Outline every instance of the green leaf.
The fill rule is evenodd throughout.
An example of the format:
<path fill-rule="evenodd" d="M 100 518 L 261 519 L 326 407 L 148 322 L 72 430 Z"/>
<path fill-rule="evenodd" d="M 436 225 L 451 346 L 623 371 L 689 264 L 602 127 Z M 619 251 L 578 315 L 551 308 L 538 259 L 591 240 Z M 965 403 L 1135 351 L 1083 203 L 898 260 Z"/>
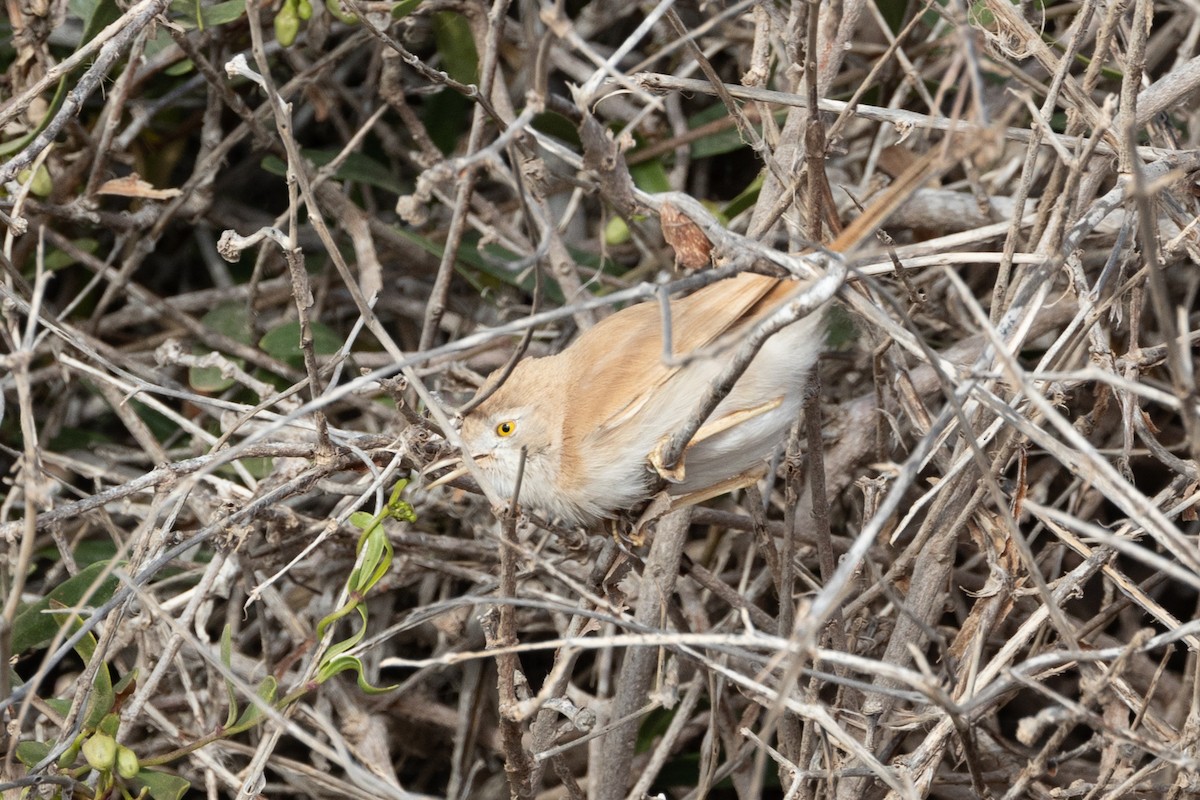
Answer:
<path fill-rule="evenodd" d="M 93 691 L 90 698 L 88 709 L 83 725 L 85 730 L 101 729 L 111 736 L 115 736 L 117 729 L 103 730 L 102 725 L 109 722 L 109 713 L 115 702 L 116 697 L 107 662 L 101 662 L 98 666 L 93 681 Z M 74 649 L 84 663 L 89 664 L 95 656 L 97 638 L 88 632 L 76 644 Z M 60 618 L 71 623 L 70 634 L 82 624 L 79 619 L 71 620 L 65 616 Z M 65 608 L 60 604 L 51 600 L 51 607 L 57 609 Z M 110 723 L 115 724 L 115 715 Z"/>
<path fill-rule="evenodd" d="M 97 730 L 101 733 L 111 736 L 115 738 L 118 732 L 120 723 L 120 718 L 118 714 L 114 713 L 107 713 L 97 725 Z"/>
<path fill-rule="evenodd" d="M 97 562 L 87 567 L 49 592 L 46 597 L 25 607 L 14 620 L 12 638 L 12 652 L 19 655 L 46 646 L 54 637 L 60 629 L 60 614 L 47 614 L 53 601 L 66 608 L 72 608 L 86 603 L 90 606 L 98 606 L 109 600 L 115 592 L 119 582 L 116 576 L 109 575 L 89 594 L 92 583 L 109 567 L 110 562 Z"/>
<path fill-rule="evenodd" d="M 174 775 L 154 770 L 143 768 L 138 773 L 135 780 L 149 791 L 150 796 L 156 800 L 181 800 L 192 784 L 186 780 Z"/>
<path fill-rule="evenodd" d="M 246 730 L 255 725 L 265 716 L 258 704 L 251 702 L 234 725 L 230 728 L 229 732 L 238 732 Z M 267 676 L 260 683 L 256 690 L 256 695 L 267 705 L 273 705 L 277 695 L 278 684 L 273 676 Z"/>
<path fill-rule="evenodd" d="M 67 90 L 68 75 L 60 79 L 54 96 L 45 114 L 35 127 L 23 136 L 0 144 L 0 159 L 18 152 L 35 139 L 56 115 L 65 97 Z"/>
<path fill-rule="evenodd" d="M 226 676 L 224 680 L 229 708 L 225 724 L 226 729 L 232 727 L 237 720 L 239 708 L 236 688 L 232 681 Z M 220 659 L 223 666 L 232 673 L 232 635 L 231 626 L 226 624 L 223 629 L 220 644 Z"/>
<path fill-rule="evenodd" d="M 201 320 L 203 326 L 243 344 L 251 344 L 253 339 L 252 324 L 249 310 L 244 303 L 231 302 L 218 305 L 204 315 Z M 211 367 L 191 367 L 189 371 L 189 384 L 197 391 L 215 394 L 225 391 L 236 383 L 233 379 L 223 377 L 219 368 Z M 207 352 L 197 346 L 192 352 L 199 354 Z M 244 367 L 244 361 L 233 357 L 232 361 Z"/>
<path fill-rule="evenodd" d="M 401 0 L 392 6 L 391 13 L 393 20 L 398 20 L 410 14 L 418 8 L 422 0 Z"/>
<path fill-rule="evenodd" d="M 381 529 L 377 527 L 363 536 L 360 542 L 360 556 L 357 564 L 353 570 L 347 583 L 347 588 L 353 593 L 364 595 L 370 587 L 370 580 L 363 580 L 362 575 L 369 575 L 374 576 L 383 558 L 386 542 L 386 535 L 382 536 L 378 535 Z"/>
<path fill-rule="evenodd" d="M 75 737 L 70 744 L 59 756 L 57 760 L 57 764 L 60 769 L 69 769 L 77 760 L 81 752 L 83 743 L 90 734 L 86 731 L 80 731 Z M 64 716 L 68 712 L 63 712 Z"/>
<path fill-rule="evenodd" d="M 726 219 L 733 219 L 746 210 L 754 206 L 758 199 L 763 183 L 763 176 L 760 171 L 746 188 L 735 197 L 724 207 L 723 212 Z"/>
<path fill-rule="evenodd" d="M 81 19 L 84 24 L 84 31 L 80 41 L 80 45 L 88 43 L 102 30 L 121 16 L 122 11 L 114 0 L 71 0 L 68 6 L 70 12 Z M 0 159 L 20 151 L 36 137 L 56 115 L 67 92 L 69 82 L 73 86 L 69 73 L 60 79 L 54 96 L 46 112 L 35 128 L 19 138 L 0 144 Z"/>
<path fill-rule="evenodd" d="M 209 311 L 202 317 L 201 321 L 204 326 L 239 343 L 248 345 L 253 342 L 253 334 L 251 317 L 247 304 L 238 302 L 221 303 Z"/>
<path fill-rule="evenodd" d="M 358 601 L 351 600 L 338 609 L 325 616 L 318 624 L 316 631 L 316 635 L 318 639 L 323 638 L 325 630 L 331 625 L 350 613 L 357 607 Z"/>
<path fill-rule="evenodd" d="M 354 656 L 342 655 L 325 664 L 318 673 L 317 681 L 322 683 L 336 675 L 348 670 L 356 671 L 358 685 L 365 694 L 372 695 L 382 694 L 394 690 L 399 684 L 385 687 L 377 687 L 369 683 L 365 676 L 361 660 Z"/>
<path fill-rule="evenodd" d="M 382 163 L 362 153 L 351 153 L 334 173 L 335 178 L 343 182 L 356 182 L 398 195 L 411 191 L 395 178 L 391 171 Z M 306 149 L 302 151 L 303 157 L 317 167 L 323 167 L 332 162 L 341 151 L 335 150 L 324 150 Z M 271 174 L 285 177 L 287 173 L 286 162 L 275 156 L 267 156 L 259 163 L 263 170 Z"/>
<path fill-rule="evenodd" d="M 232 0 L 216 3 L 203 3 L 196 0 L 173 0 L 169 7 L 172 18 L 184 28 L 197 28 L 201 30 L 230 23 L 241 19 L 246 13 L 245 0 Z"/>
<path fill-rule="evenodd" d="M 362 623 L 350 638 L 332 644 L 321 660 L 322 668 L 334 660 L 340 655 L 358 644 L 365 636 L 367 620 L 367 611 L 365 605 L 361 602 L 355 602 L 348 605 L 351 610 L 358 612 Z"/>
<path fill-rule="evenodd" d="M 293 320 L 279 325 L 268 331 L 259 341 L 259 347 L 273 357 L 297 367 L 303 366 L 303 357 L 300 347 L 300 326 L 298 321 Z M 338 352 L 342 344 L 342 338 L 329 327 L 319 322 L 311 322 L 314 352 L 319 355 L 331 355 Z"/>
<path fill-rule="evenodd" d="M 65 698 L 49 698 L 45 700 L 47 706 L 60 715 L 65 717 L 70 711 L 72 704 L 72 700 Z"/>
<path fill-rule="evenodd" d="M 127 673 L 113 686 L 113 690 L 116 695 L 121 696 L 135 683 L 138 673 L 137 667 Z"/>
<path fill-rule="evenodd" d="M 102 662 L 96 672 L 93 682 L 93 690 L 90 700 L 88 712 L 84 722 L 84 728 L 102 726 L 112 718 L 115 724 L 116 716 L 109 714 L 115 703 L 116 697 L 111 678 L 111 674 L 107 663 Z M 92 637 L 89 633 L 81 642 Z M 109 733 L 115 736 L 115 729 Z"/>
<path fill-rule="evenodd" d="M 630 172 L 636 186 L 644 191 L 654 194 L 670 191 L 670 183 L 665 169 L 660 159 L 654 159 L 630 167 Z"/>
<path fill-rule="evenodd" d="M 353 526 L 365 531 L 379 522 L 377 517 L 367 512 L 358 511 L 351 514 L 348 520 Z"/>
<path fill-rule="evenodd" d="M 46 269 L 52 272 L 61 270 L 78 262 L 75 258 L 62 250 L 52 249 L 45 256 L 44 264 Z M 99 245 L 97 240 L 89 238 L 78 238 L 72 242 L 77 249 L 86 253 L 92 254 L 96 253 Z"/>
<path fill-rule="evenodd" d="M 455 268 L 477 291 L 486 291 L 500 285 L 507 285 L 529 292 L 533 291 L 534 281 L 531 274 L 522 275 L 495 265 L 481 255 L 473 243 L 466 236 L 458 250 Z M 437 258 L 441 259 L 444 249 L 442 245 L 414 231 L 401 227 L 394 227 L 393 231 Z M 556 305 L 565 302 L 565 297 L 558 284 L 547 280 L 543 285 L 543 295 Z"/>
<path fill-rule="evenodd" d="M 438 52 L 442 59 L 442 68 L 455 80 L 461 83 L 470 84 L 476 82 L 478 71 L 478 57 L 471 31 L 470 25 L 465 17 L 453 12 L 443 11 L 433 14 L 433 29 Z"/>
<path fill-rule="evenodd" d="M 52 747 L 51 743 L 46 743 L 35 741 L 23 741 L 18 744 L 16 748 L 16 756 L 19 761 L 27 767 L 32 767 L 44 760 L 50 754 Z"/>
<path fill-rule="evenodd" d="M 120 18 L 122 11 L 114 0 L 71 0 L 69 7 L 70 11 L 84 21 L 84 30 L 80 41 L 81 45 L 89 42 L 106 27 Z"/>

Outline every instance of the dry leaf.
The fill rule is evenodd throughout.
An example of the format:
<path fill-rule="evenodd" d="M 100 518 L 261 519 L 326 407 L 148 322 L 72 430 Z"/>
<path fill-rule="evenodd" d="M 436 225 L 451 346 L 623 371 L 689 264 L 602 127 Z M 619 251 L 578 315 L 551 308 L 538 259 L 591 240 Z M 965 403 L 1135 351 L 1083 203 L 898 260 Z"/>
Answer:
<path fill-rule="evenodd" d="M 127 197 L 134 197 L 157 200 L 171 199 L 181 194 L 180 189 L 156 189 L 149 183 L 141 179 L 137 173 L 131 173 L 130 175 L 104 182 L 97 190 L 98 195 L 111 195 Z"/>
<path fill-rule="evenodd" d="M 673 248 L 676 256 L 676 264 L 687 270 L 698 270 L 710 264 L 712 245 L 698 224 L 669 202 L 664 202 L 660 210 L 660 223 L 665 241 Z"/>

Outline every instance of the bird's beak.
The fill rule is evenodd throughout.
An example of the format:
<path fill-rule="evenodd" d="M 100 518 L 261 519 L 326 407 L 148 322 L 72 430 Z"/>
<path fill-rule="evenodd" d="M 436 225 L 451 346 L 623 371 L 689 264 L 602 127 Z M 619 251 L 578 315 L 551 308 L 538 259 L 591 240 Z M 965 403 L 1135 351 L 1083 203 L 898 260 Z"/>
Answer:
<path fill-rule="evenodd" d="M 462 457 L 453 456 L 430 463 L 419 473 L 423 476 L 436 470 L 451 466 L 457 465 L 456 468 L 425 485 L 423 490 L 428 491 L 451 482 L 468 474 L 468 469 L 463 462 Z"/>

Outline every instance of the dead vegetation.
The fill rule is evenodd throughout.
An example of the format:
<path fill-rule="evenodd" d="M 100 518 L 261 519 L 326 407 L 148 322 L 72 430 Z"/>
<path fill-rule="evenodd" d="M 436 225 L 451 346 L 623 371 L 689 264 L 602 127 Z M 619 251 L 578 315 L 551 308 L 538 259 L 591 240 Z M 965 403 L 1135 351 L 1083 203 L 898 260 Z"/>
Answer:
<path fill-rule="evenodd" d="M 0 282 L 1 654 L 13 667 L 0 675 L 5 794 L 201 796 L 421 797 L 1176 798 L 1198 793 L 1200 408 L 1197 390 L 1200 14 L 1186 3 L 714 3 L 360 2 L 305 10 L 304 4 L 52 3 L 9 4 L 8 43 L 0 35 L 0 211 L 5 235 Z M 675 261 L 716 266 L 670 286 L 695 286 L 728 269 L 792 267 L 927 153 L 928 169 L 878 240 L 852 251 L 817 396 L 770 483 L 664 519 L 644 547 L 513 517 L 463 488 L 422 493 L 418 470 L 450 451 L 440 434 L 477 380 L 515 351 L 550 352 L 617 305 L 652 298 Z"/>

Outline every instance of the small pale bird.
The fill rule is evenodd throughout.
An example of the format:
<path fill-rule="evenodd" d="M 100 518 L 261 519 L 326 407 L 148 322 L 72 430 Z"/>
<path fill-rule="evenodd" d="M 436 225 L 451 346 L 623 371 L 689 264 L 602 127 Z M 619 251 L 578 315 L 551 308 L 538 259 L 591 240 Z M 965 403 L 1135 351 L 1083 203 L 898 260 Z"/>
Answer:
<path fill-rule="evenodd" d="M 499 498 L 512 498 L 524 448 L 525 456 L 519 503 L 572 524 L 585 524 L 633 508 L 648 497 L 656 477 L 648 459 L 659 442 L 682 428 L 704 392 L 734 354 L 738 336 L 797 289 L 798 283 L 744 272 L 669 303 L 676 360 L 700 349 L 717 351 L 672 365 L 663 361 L 661 305 L 648 302 L 628 307 L 604 319 L 555 356 L 523 359 L 499 388 L 463 420 L 461 435 L 466 449 Z M 682 481 L 669 485 L 668 494 L 700 500 L 758 478 L 798 417 L 802 393 L 823 340 L 822 313 L 802 318 L 768 339 L 731 391 L 707 420 L 685 452 Z"/>
<path fill-rule="evenodd" d="M 504 383 L 464 418 L 461 434 L 466 453 L 497 497 L 510 500 L 521 474 L 519 503 L 572 524 L 583 525 L 636 508 L 659 482 L 659 473 L 674 480 L 666 489 L 676 505 L 687 505 L 757 480 L 798 416 L 804 389 L 824 338 L 823 309 L 800 319 L 769 338 L 732 389 L 689 442 L 679 469 L 655 472 L 652 463 L 660 443 L 683 428 L 703 394 L 733 356 L 739 337 L 799 289 L 795 282 L 745 272 L 669 302 L 675 359 L 663 360 L 661 304 L 649 302 L 625 308 L 592 327 L 558 355 L 521 360 Z M 932 151 L 911 164 L 828 248 L 842 253 L 853 248 L 921 185 L 935 176 L 937 155 Z M 467 471 L 461 468 L 433 483 L 439 484 Z M 497 378 L 494 373 L 484 391 L 492 389 Z"/>

